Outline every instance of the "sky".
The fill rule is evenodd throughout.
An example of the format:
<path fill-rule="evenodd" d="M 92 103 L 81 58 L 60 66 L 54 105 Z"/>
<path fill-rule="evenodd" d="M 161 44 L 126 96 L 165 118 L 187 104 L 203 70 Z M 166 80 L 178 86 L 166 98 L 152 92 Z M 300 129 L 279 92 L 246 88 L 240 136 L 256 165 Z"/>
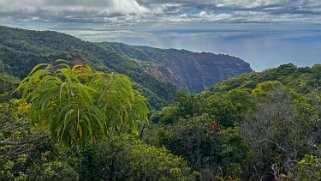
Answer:
<path fill-rule="evenodd" d="M 310 66 L 317 63 L 321 63 L 321 0 L 315 0 L 181 0 L 0 0 L 0 25 L 37 30 L 50 30 L 67 33 L 88 41 L 104 41 L 121 42 L 136 45 L 145 45 L 162 48 L 171 48 L 184 49 L 201 52 L 223 53 L 239 57 L 250 63 L 254 70 L 259 71 L 286 63 L 293 63 L 299 66 Z"/>

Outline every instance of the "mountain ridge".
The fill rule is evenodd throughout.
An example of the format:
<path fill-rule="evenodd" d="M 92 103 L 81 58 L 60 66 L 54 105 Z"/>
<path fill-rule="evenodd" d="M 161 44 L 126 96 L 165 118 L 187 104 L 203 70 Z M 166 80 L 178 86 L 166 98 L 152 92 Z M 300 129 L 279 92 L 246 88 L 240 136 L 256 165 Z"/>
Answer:
<path fill-rule="evenodd" d="M 172 101 L 175 95 L 176 89 L 184 90 L 190 93 L 197 93 L 208 88 L 217 83 L 230 77 L 251 71 L 249 64 L 238 58 L 226 55 L 203 52 L 199 53 L 186 50 L 168 49 L 163 49 L 145 46 L 133 46 L 120 43 L 98 42 L 88 42 L 67 34 L 53 31 L 39 31 L 22 29 L 0 26 L 0 66 L 0 72 L 5 72 L 21 79 L 24 78 L 35 65 L 43 62 L 52 63 L 57 59 L 65 59 L 71 63 L 88 63 L 98 70 L 108 72 L 115 72 L 128 75 L 135 83 L 136 88 L 149 100 L 151 107 L 159 108 Z"/>
<path fill-rule="evenodd" d="M 190 93 L 198 93 L 209 88 L 215 84 L 234 76 L 244 73 L 252 71 L 249 64 L 239 58 L 232 56 L 221 54 L 217 54 L 209 52 L 193 52 L 185 49 L 180 50 L 171 48 L 167 49 L 156 48 L 147 46 L 133 46 L 115 42 L 102 42 L 101 44 L 106 47 L 110 48 L 128 57 L 149 62 L 148 71 L 152 76 L 162 81 L 169 82 L 177 87 Z"/>
<path fill-rule="evenodd" d="M 54 32 L 55 31 L 39 31 L 29 30 L 0 26 L 0 72 L 4 72 L 21 79 L 25 77 L 34 66 L 39 63 L 53 63 L 57 59 L 64 59 L 70 62 L 77 61 L 81 61 L 89 64 L 97 70 L 107 72 L 115 72 L 128 75 L 135 83 L 135 87 L 146 97 L 151 108 L 159 108 L 170 102 L 175 95 L 176 88 L 168 83 L 164 83 L 156 79 L 148 74 L 139 63 L 127 58 L 96 43 L 84 41 L 80 39 L 67 34 Z"/>

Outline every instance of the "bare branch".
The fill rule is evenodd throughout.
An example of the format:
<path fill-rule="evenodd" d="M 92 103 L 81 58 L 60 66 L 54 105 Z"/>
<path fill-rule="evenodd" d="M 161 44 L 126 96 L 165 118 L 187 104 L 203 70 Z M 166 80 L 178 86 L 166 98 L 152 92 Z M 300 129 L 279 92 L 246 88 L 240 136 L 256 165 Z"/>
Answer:
<path fill-rule="evenodd" d="M 18 142 L 4 141 L 0 141 L 0 146 L 7 146 L 22 145 L 28 145 L 33 144 L 43 139 L 45 139 L 49 137 L 47 136 L 44 136 L 40 137 L 36 139 L 26 141 Z"/>
<path fill-rule="evenodd" d="M 19 147 L 13 150 L 7 151 L 9 152 L 3 153 L 1 154 L 0 157 L 1 158 L 5 157 L 9 155 L 18 155 L 26 152 L 31 150 L 32 148 L 36 147 L 46 141 L 44 140 L 40 141 L 35 143 L 36 144 L 28 145 L 19 145 Z M 29 146 L 26 148 L 24 147 Z"/>
<path fill-rule="evenodd" d="M 26 124 L 18 125 L 14 126 L 1 129 L 0 128 L 0 132 L 3 132 L 4 131 L 16 129 L 21 127 L 29 125 L 29 123 L 24 123 Z"/>

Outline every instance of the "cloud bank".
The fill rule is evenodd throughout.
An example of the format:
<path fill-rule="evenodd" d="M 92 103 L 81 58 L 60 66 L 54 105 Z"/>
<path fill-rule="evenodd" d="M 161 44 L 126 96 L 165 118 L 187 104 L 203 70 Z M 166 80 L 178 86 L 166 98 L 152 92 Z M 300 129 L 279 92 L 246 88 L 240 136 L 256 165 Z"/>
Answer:
<path fill-rule="evenodd" d="M 123 23 L 158 22 L 216 22 L 239 23 L 290 22 L 300 22 L 319 23 L 321 19 L 321 0 L 196 0 L 103 0 L 11 0 L 0 0 L 0 19 L 21 19 L 29 21 L 86 22 L 104 23 L 113 22 Z"/>

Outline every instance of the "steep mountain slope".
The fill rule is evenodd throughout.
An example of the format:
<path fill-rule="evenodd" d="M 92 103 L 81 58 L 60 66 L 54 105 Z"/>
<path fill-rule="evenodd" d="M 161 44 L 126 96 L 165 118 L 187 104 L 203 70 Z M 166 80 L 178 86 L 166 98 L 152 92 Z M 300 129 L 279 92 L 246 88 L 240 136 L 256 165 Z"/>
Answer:
<path fill-rule="evenodd" d="M 165 82 L 169 82 L 174 85 L 179 89 L 185 90 L 190 93 L 197 93 L 202 91 L 227 78 L 247 72 L 251 71 L 250 65 L 239 58 L 221 54 L 207 53 L 197 53 L 185 50 L 167 49 L 161 49 L 144 46 L 131 46 L 120 43 L 112 43 L 104 42 L 100 44 L 121 54 L 138 60 L 142 60 L 146 62 L 145 64 L 149 73 L 156 78 Z"/>
<path fill-rule="evenodd" d="M 0 26 L 0 71 L 19 78 L 25 77 L 36 64 L 43 62 L 52 62 L 59 58 L 67 60 L 72 64 L 77 63 L 90 63 L 95 69 L 108 72 L 116 72 L 129 75 L 136 84 L 136 87 L 147 97 L 151 107 L 155 108 L 159 108 L 166 104 L 173 99 L 176 90 L 174 86 L 179 89 L 185 90 L 191 93 L 199 92 L 215 84 L 232 76 L 251 71 L 249 64 L 237 58 L 225 55 L 218 55 L 210 53 L 195 53 L 184 50 L 166 49 L 138 46 L 131 46 L 119 43 L 97 43 L 84 41 L 66 34 L 49 31 L 33 31 Z"/>
<path fill-rule="evenodd" d="M 129 58 L 123 56 L 114 51 L 100 45 L 96 43 L 86 42 L 72 36 L 60 33 L 49 31 L 34 31 L 19 29 L 4 27 L 0 26 L 0 72 L 5 72 L 11 75 L 21 78 L 25 77 L 36 64 L 43 62 L 52 62 L 59 58 L 67 60 L 72 64 L 75 63 L 89 63 L 96 69 L 108 72 L 116 72 L 129 75 L 132 80 L 136 82 L 136 87 L 147 97 L 151 107 L 158 108 L 169 102 L 175 94 L 175 88 L 170 84 L 161 82 L 146 72 L 141 64 Z"/>

